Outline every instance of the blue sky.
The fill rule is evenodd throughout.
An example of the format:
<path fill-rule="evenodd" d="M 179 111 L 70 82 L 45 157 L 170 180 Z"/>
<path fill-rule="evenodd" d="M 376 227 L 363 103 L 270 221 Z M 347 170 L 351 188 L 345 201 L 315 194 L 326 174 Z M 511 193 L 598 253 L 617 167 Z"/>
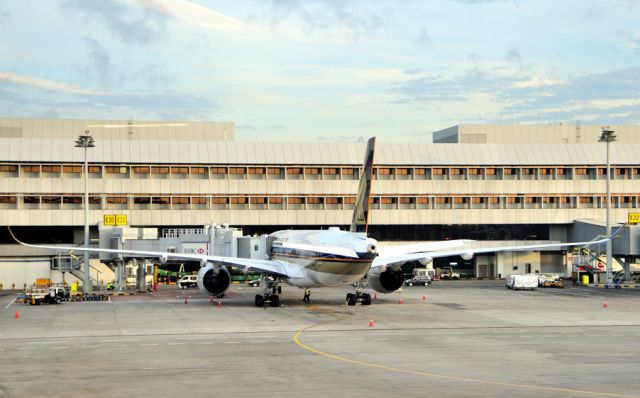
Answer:
<path fill-rule="evenodd" d="M 375 135 L 386 141 L 430 142 L 431 132 L 460 123 L 527 123 L 580 122 L 584 124 L 639 124 L 640 116 L 640 0 L 525 1 L 477 0 L 376 1 L 312 0 L 231 1 L 205 0 L 2 0 L 0 8 L 0 116 L 157 120 L 206 120 L 235 122 L 237 141 L 298 141 L 349 140 Z"/>

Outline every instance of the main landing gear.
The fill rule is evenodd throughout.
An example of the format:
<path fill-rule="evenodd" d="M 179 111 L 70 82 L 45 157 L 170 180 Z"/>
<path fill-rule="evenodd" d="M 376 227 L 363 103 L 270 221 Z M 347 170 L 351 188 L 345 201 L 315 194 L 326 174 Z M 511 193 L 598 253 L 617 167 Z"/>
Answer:
<path fill-rule="evenodd" d="M 361 280 L 352 286 L 355 288 L 355 293 L 348 293 L 346 296 L 346 306 L 355 306 L 359 301 L 363 305 L 371 305 L 371 295 L 364 292 L 364 288 L 362 280 Z"/>
<path fill-rule="evenodd" d="M 304 292 L 303 302 L 309 303 L 310 301 L 310 296 L 311 292 L 310 289 L 306 288 L 305 287 Z"/>
<path fill-rule="evenodd" d="M 282 291 L 277 279 L 272 280 L 268 278 L 262 273 L 260 281 L 260 285 L 262 289 L 262 294 L 255 295 L 255 307 L 265 307 L 269 305 L 273 307 L 279 307 L 279 298 L 278 294 Z"/>

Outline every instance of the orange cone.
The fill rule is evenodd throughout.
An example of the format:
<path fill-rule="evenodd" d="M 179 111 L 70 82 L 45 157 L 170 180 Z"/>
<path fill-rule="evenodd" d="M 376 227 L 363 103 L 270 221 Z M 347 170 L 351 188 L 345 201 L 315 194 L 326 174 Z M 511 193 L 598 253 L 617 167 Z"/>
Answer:
<path fill-rule="evenodd" d="M 603 303 L 603 308 L 608 308 L 608 302 L 605 300 Z"/>
<path fill-rule="evenodd" d="M 377 293 L 374 293 L 374 297 L 372 298 L 377 299 Z"/>
<path fill-rule="evenodd" d="M 399 304 L 404 304 L 404 301 L 402 297 L 401 297 L 399 301 Z"/>
<path fill-rule="evenodd" d="M 374 322 L 372 318 L 369 323 L 369 327 L 374 327 Z"/>
<path fill-rule="evenodd" d="M 213 296 L 210 296 L 210 304 L 213 304 L 214 303 L 214 299 Z"/>
<path fill-rule="evenodd" d="M 188 304 L 188 300 L 186 296 L 184 298 L 184 304 Z"/>
<path fill-rule="evenodd" d="M 218 299 L 217 306 L 218 308 L 222 308 L 222 302 L 219 300 Z"/>
<path fill-rule="evenodd" d="M 108 301 L 111 302 L 111 295 L 108 296 Z"/>
<path fill-rule="evenodd" d="M 16 311 L 15 314 L 15 319 L 19 319 L 20 318 L 20 314 L 19 311 Z"/>
<path fill-rule="evenodd" d="M 424 301 L 428 300 L 427 299 L 427 298 L 424 294 L 422 297 L 423 302 Z"/>

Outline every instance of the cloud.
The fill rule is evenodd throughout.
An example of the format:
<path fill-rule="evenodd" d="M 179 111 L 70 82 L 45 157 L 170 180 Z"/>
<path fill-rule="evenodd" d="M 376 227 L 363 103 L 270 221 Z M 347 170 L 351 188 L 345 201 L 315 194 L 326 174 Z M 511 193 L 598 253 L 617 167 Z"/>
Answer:
<path fill-rule="evenodd" d="M 102 45 L 96 40 L 88 37 L 85 41 L 88 48 L 88 53 L 87 55 L 91 66 L 86 67 L 86 71 L 90 78 L 92 81 L 94 76 L 100 82 L 102 86 L 110 87 L 114 86 L 113 66 L 109 55 Z"/>
<path fill-rule="evenodd" d="M 506 54 L 508 63 L 521 63 L 522 61 L 522 57 L 518 50 L 513 49 L 509 49 Z"/>
<path fill-rule="evenodd" d="M 455 107 L 451 103 L 458 103 L 471 110 L 457 116 L 458 118 L 477 117 L 478 107 L 484 104 L 495 113 L 493 117 L 485 113 L 485 120 L 496 122 L 502 118 L 497 115 L 513 115 L 517 120 L 526 121 L 590 120 L 611 123 L 638 123 L 640 108 L 640 66 L 636 66 L 602 73 L 593 73 L 560 80 L 551 76 L 539 75 L 522 76 L 519 70 L 510 70 L 500 66 L 495 66 L 483 68 L 476 63 L 471 71 L 453 76 L 434 75 L 419 71 L 404 72 L 409 79 L 392 85 L 390 102 L 397 104 L 414 104 L 424 107 L 444 106 Z M 474 103 L 474 98 L 483 98 L 482 103 Z"/>
<path fill-rule="evenodd" d="M 142 15 L 139 8 L 133 7 L 118 0 L 65 0 L 62 4 L 62 8 L 63 12 L 77 15 L 85 19 L 96 20 L 105 24 L 108 29 L 125 43 L 131 43 L 141 45 L 146 45 L 160 40 L 166 34 L 166 20 L 165 15 L 143 7 Z"/>
<path fill-rule="evenodd" d="M 423 26 L 424 27 L 421 27 L 420 31 L 416 40 L 416 44 L 419 46 L 429 46 L 433 44 L 432 40 L 430 36 L 427 28 Z"/>
<path fill-rule="evenodd" d="M 25 75 L 4 71 L 0 71 L 0 81 L 47 90 L 57 91 L 75 94 L 79 94 L 93 96 L 110 96 L 112 93 L 79 86 L 43 79 L 37 77 Z"/>
<path fill-rule="evenodd" d="M 54 96 L 43 95 L 37 88 L 18 88 L 0 85 L 0 106 L 6 114 L 14 116 L 24 116 L 28 117 L 52 115 L 63 118 L 77 118 L 102 119 L 106 117 L 116 119 L 126 119 L 132 116 L 136 119 L 163 120 L 213 120 L 220 110 L 220 106 L 205 93 L 182 92 L 173 90 L 145 90 L 125 92 L 107 96 L 80 96 L 67 92 L 60 92 Z"/>
<path fill-rule="evenodd" d="M 194 3 L 186 0 L 137 0 L 137 3 L 143 7 L 187 22 L 196 26 L 214 30 L 233 31 L 246 31 L 255 30 L 256 28 L 247 23 L 214 10 Z"/>
<path fill-rule="evenodd" d="M 0 10 L 0 23 L 4 23 L 9 19 L 11 15 L 7 12 L 1 9 Z"/>
<path fill-rule="evenodd" d="M 370 11 L 371 7 L 366 7 L 360 2 L 345 2 L 330 0 L 312 0 L 303 2 L 295 0 L 272 0 L 267 11 L 257 18 L 273 28 L 283 28 L 292 36 L 298 35 L 320 34 L 324 40 L 335 40 L 345 36 L 351 39 L 367 35 L 384 27 L 392 16 L 392 8 L 381 10 L 377 12 Z"/>

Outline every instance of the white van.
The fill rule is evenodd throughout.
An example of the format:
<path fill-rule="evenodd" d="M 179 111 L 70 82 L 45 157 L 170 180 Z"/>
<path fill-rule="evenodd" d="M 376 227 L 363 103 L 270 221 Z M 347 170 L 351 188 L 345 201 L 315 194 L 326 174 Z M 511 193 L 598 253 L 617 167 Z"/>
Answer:
<path fill-rule="evenodd" d="M 197 275 L 186 275 L 182 277 L 181 277 L 177 283 L 178 287 L 183 288 L 181 289 L 186 289 L 193 286 L 193 287 L 197 286 Z"/>

